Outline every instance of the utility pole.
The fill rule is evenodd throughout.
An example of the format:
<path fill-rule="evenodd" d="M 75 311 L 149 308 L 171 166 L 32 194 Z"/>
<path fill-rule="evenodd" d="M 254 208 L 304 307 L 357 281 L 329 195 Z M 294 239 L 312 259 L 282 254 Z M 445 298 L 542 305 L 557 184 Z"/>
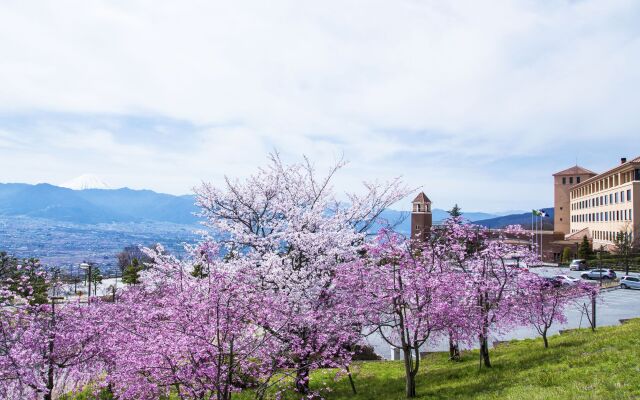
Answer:
<path fill-rule="evenodd" d="M 52 308 L 52 314 L 50 326 L 50 331 L 48 337 L 48 355 L 47 378 L 47 391 L 44 395 L 44 400 L 52 400 L 52 393 L 54 385 L 54 361 L 53 357 L 55 337 L 55 333 L 56 319 L 55 310 L 56 300 L 63 300 L 65 297 L 50 297 Z"/>
<path fill-rule="evenodd" d="M 592 295 L 592 331 L 595 331 L 596 327 L 596 295 Z"/>
<path fill-rule="evenodd" d="M 83 263 L 79 265 L 81 269 L 88 271 L 88 296 L 87 300 L 89 306 L 90 304 L 91 294 L 91 290 L 92 270 L 92 265 L 89 263 Z"/>

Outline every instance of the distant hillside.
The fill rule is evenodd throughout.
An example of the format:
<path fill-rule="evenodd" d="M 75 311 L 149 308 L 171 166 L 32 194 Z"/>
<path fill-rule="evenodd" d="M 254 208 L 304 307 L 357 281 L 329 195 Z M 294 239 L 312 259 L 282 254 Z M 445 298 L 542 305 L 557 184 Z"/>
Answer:
<path fill-rule="evenodd" d="M 0 216 L 23 216 L 83 224 L 90 224 L 120 222 L 142 222 L 146 221 L 161 222 L 169 222 L 181 224 L 193 224 L 197 222 L 197 218 L 192 214 L 198 210 L 194 204 L 195 200 L 193 196 L 174 196 L 146 190 L 119 189 L 113 190 L 92 189 L 88 190 L 73 190 L 46 184 L 31 185 L 19 183 L 15 184 L 0 184 Z"/>
<path fill-rule="evenodd" d="M 117 223 L 122 222 L 165 222 L 188 225 L 196 224 L 199 219 L 193 214 L 200 210 L 194 205 L 196 198 L 192 195 L 177 196 L 159 193 L 150 190 L 114 189 L 93 189 L 77 190 L 46 184 L 33 185 L 18 183 L 0 184 L 0 216 L 42 218 L 57 221 L 84 224 Z M 388 223 L 395 226 L 398 231 L 409 234 L 410 230 L 410 213 L 389 209 L 380 216 Z M 466 212 L 462 215 L 471 221 L 484 220 L 497 217 L 497 214 L 478 212 Z M 449 216 L 445 210 L 433 209 L 433 220 L 436 224 Z"/>
<path fill-rule="evenodd" d="M 507 215 L 493 218 L 475 221 L 476 224 L 491 228 L 503 228 L 509 225 L 521 225 L 526 229 L 531 229 L 532 217 L 532 212 L 527 212 L 527 213 Z M 553 230 L 553 225 L 554 209 L 552 208 L 542 208 L 549 216 L 541 219 L 543 220 L 542 230 Z"/>

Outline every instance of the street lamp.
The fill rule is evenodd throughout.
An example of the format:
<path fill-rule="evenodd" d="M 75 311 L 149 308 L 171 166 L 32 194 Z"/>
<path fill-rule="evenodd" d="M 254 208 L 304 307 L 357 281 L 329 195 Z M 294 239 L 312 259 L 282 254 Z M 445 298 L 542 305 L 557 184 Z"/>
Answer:
<path fill-rule="evenodd" d="M 92 265 L 87 263 L 80 263 L 80 268 L 86 271 L 88 271 L 88 301 L 88 305 L 90 305 L 91 291 L 92 268 Z"/>

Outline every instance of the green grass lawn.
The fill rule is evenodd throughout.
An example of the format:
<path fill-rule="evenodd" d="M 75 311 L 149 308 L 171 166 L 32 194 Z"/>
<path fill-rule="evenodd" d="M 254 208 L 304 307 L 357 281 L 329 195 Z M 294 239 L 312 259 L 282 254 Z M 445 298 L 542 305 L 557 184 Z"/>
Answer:
<path fill-rule="evenodd" d="M 640 399 L 640 320 L 634 320 L 622 326 L 600 328 L 594 333 L 589 330 L 582 330 L 551 337 L 549 350 L 544 348 L 541 340 L 515 341 L 491 350 L 493 368 L 479 370 L 478 351 L 464 352 L 462 362 L 454 363 L 447 360 L 448 354 L 438 353 L 429 355 L 423 362 L 417 381 L 418 398 L 427 399 Z M 359 395 L 352 395 L 347 377 L 334 382 L 335 374 L 330 371 L 319 371 L 313 376 L 312 385 L 317 388 L 325 383 L 334 390 L 325 396 L 329 399 L 404 399 L 403 367 L 401 362 L 382 362 L 361 362 L 351 367 Z"/>

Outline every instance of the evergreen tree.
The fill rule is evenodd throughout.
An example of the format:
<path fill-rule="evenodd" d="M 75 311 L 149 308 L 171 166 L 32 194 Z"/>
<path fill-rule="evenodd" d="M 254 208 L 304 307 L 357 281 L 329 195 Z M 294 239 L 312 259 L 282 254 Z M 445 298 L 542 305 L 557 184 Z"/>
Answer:
<path fill-rule="evenodd" d="M 198 263 L 194 267 L 191 273 L 191 275 L 195 277 L 195 278 L 202 279 L 208 276 L 208 272 L 205 269 L 202 264 Z"/>
<path fill-rule="evenodd" d="M 571 259 L 572 253 L 571 255 L 571 250 L 569 247 L 565 247 L 563 250 L 562 256 L 562 260 L 560 260 L 564 263 L 569 263 Z"/>
<path fill-rule="evenodd" d="M 447 211 L 450 216 L 454 218 L 459 217 L 461 217 L 463 213 L 462 212 L 460 207 L 456 203 L 451 210 Z"/>
<path fill-rule="evenodd" d="M 92 275 L 91 280 L 92 278 L 93 289 L 94 295 L 97 295 L 97 285 L 98 283 L 102 283 L 103 279 L 103 277 L 101 273 L 101 271 L 98 266 L 93 266 L 92 271 Z"/>
<path fill-rule="evenodd" d="M 139 278 L 140 278 L 139 274 L 143 267 L 139 262 L 137 258 L 133 258 L 132 262 L 125 269 L 123 273 L 122 280 L 123 283 L 131 285 L 131 284 L 135 285 L 140 283 Z"/>
<path fill-rule="evenodd" d="M 578 252 L 578 257 L 582 259 L 588 260 L 592 255 L 593 253 L 590 242 L 589 241 L 586 235 L 585 235 L 579 247 Z"/>

